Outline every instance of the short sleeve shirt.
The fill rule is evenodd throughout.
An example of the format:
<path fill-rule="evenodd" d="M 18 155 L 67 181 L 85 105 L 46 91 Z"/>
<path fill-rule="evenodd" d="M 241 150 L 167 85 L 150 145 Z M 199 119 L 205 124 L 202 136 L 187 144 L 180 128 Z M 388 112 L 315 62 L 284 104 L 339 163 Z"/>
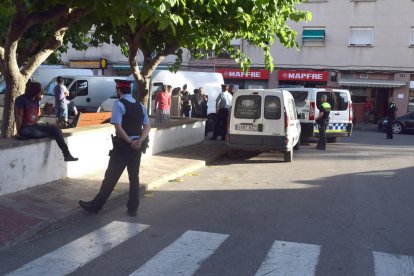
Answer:
<path fill-rule="evenodd" d="M 118 100 L 114 102 L 112 109 L 112 116 L 110 122 L 112 124 L 117 124 L 122 125 L 122 118 L 126 111 L 125 106 Z M 149 125 L 150 123 L 146 108 L 145 107 L 142 103 L 140 103 L 143 110 L 144 117 L 143 124 L 144 125 Z M 134 103 L 137 101 L 130 94 L 126 94 L 121 97 L 122 98 L 132 103 Z"/>
<path fill-rule="evenodd" d="M 232 99 L 232 95 L 227 91 L 220 93 L 216 99 L 216 104 L 217 104 L 219 109 L 228 108 L 232 107 L 231 106 Z"/>
<path fill-rule="evenodd" d="M 36 124 L 37 120 L 36 122 L 37 115 L 39 112 L 39 102 L 35 100 L 33 100 L 29 98 L 25 95 L 21 95 L 16 98 L 15 103 L 15 110 L 16 108 L 21 109 L 23 109 L 23 113 L 22 126 L 28 126 Z"/>

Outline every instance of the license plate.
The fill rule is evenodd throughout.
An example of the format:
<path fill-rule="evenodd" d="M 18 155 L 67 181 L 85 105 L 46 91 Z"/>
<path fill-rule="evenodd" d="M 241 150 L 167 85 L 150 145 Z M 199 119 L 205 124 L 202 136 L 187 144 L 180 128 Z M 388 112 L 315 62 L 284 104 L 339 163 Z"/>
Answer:
<path fill-rule="evenodd" d="M 258 131 L 258 125 L 248 124 L 236 124 L 235 127 L 236 130 L 243 131 Z"/>

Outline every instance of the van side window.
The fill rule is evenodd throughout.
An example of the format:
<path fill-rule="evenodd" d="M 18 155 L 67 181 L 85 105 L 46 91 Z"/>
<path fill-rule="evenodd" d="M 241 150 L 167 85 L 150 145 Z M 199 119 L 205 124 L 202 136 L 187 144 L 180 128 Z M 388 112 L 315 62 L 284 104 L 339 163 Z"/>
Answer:
<path fill-rule="evenodd" d="M 234 108 L 234 114 L 235 118 L 242 119 L 259 119 L 261 116 L 261 96 L 257 95 L 245 95 L 237 97 Z"/>
<path fill-rule="evenodd" d="M 266 96 L 265 98 L 264 115 L 265 119 L 272 119 L 276 120 L 281 118 L 281 105 L 280 98 L 276 96 Z"/>
<path fill-rule="evenodd" d="M 344 111 L 348 109 L 349 100 L 350 100 L 347 93 L 343 92 L 322 91 L 317 93 L 317 105 L 320 106 L 321 104 L 321 95 L 326 94 L 328 98 L 327 100 L 331 106 L 331 110 L 336 111 Z"/>
<path fill-rule="evenodd" d="M 76 95 L 79 96 L 84 96 L 88 95 L 88 82 L 85 80 L 81 80 L 76 82 Z"/>
<path fill-rule="evenodd" d="M 308 97 L 308 92 L 306 91 L 290 91 L 290 92 L 294 98 L 296 106 L 299 107 L 305 107 Z"/>

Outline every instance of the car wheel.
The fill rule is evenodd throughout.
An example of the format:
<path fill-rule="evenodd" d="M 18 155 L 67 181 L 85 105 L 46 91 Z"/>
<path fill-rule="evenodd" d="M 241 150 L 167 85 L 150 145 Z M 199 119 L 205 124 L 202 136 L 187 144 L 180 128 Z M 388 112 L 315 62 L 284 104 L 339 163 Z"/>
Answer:
<path fill-rule="evenodd" d="M 339 141 L 339 137 L 328 137 L 327 140 L 328 143 L 337 143 Z"/>
<path fill-rule="evenodd" d="M 285 152 L 284 153 L 284 162 L 292 162 L 293 160 L 293 150 Z"/>
<path fill-rule="evenodd" d="M 392 124 L 392 130 L 394 134 L 399 134 L 403 132 L 403 125 L 401 123 L 397 122 L 396 122 Z"/>

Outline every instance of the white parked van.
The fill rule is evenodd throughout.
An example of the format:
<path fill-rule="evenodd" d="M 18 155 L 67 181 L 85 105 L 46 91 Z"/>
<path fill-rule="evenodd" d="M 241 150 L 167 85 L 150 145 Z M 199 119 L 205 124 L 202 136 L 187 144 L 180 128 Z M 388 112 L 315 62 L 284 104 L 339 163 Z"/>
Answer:
<path fill-rule="evenodd" d="M 328 97 L 327 101 L 331 104 L 331 109 L 329 121 L 329 125 L 326 130 L 327 141 L 331 143 L 337 142 L 341 136 L 351 136 L 353 127 L 352 118 L 353 114 L 351 96 L 349 90 L 318 88 L 284 88 L 289 91 L 290 91 L 295 100 L 296 107 L 299 113 L 299 116 L 302 128 L 302 139 L 319 136 L 319 131 L 315 119 L 319 113 L 318 107 L 321 103 L 321 97 L 324 93 Z"/>
<path fill-rule="evenodd" d="M 115 94 L 115 79 L 127 79 L 126 77 L 112 76 L 63 76 L 63 83 L 69 91 L 69 99 L 74 102 L 79 111 L 88 112 L 96 112 L 103 101 Z M 53 88 L 57 85 L 55 77 L 45 88 L 43 91 L 43 97 L 41 101 L 41 105 L 48 103 L 54 104 L 54 97 Z"/>
<path fill-rule="evenodd" d="M 58 76 L 68 75 L 85 76 L 93 76 L 93 70 L 89 69 L 66 68 L 61 65 L 40 65 L 34 72 L 30 78 L 31 81 L 39 82 L 43 90 L 50 82 L 50 81 Z M 6 89 L 6 85 L 4 80 L 0 82 L 0 106 L 4 106 L 4 94 Z"/>
<path fill-rule="evenodd" d="M 174 73 L 167 70 L 155 70 L 151 77 L 150 90 L 151 97 L 157 89 L 163 85 L 171 85 L 173 88 L 178 87 L 182 88 L 184 84 L 187 84 L 188 91 L 192 94 L 194 89 L 201 87 L 203 87 L 206 95 L 208 96 L 208 115 L 207 126 L 211 125 L 210 128 L 214 125 L 216 106 L 215 100 L 221 91 L 221 85 L 225 83 L 221 73 L 207 72 L 181 71 Z M 100 111 L 111 111 L 112 109 L 113 102 L 116 101 L 116 97 L 113 97 L 105 101 L 100 107 Z M 135 79 L 131 74 L 128 79 L 133 80 Z M 149 111 L 151 112 L 152 108 L 150 106 Z M 150 103 L 153 101 L 150 98 Z"/>
<path fill-rule="evenodd" d="M 284 162 L 291 162 L 293 159 L 293 149 L 299 149 L 301 126 L 297 114 L 294 99 L 288 91 L 277 89 L 249 89 L 247 90 L 239 90 L 234 94 L 229 118 L 228 129 L 227 144 L 235 150 L 250 150 L 273 151 L 279 151 L 284 153 Z"/>

